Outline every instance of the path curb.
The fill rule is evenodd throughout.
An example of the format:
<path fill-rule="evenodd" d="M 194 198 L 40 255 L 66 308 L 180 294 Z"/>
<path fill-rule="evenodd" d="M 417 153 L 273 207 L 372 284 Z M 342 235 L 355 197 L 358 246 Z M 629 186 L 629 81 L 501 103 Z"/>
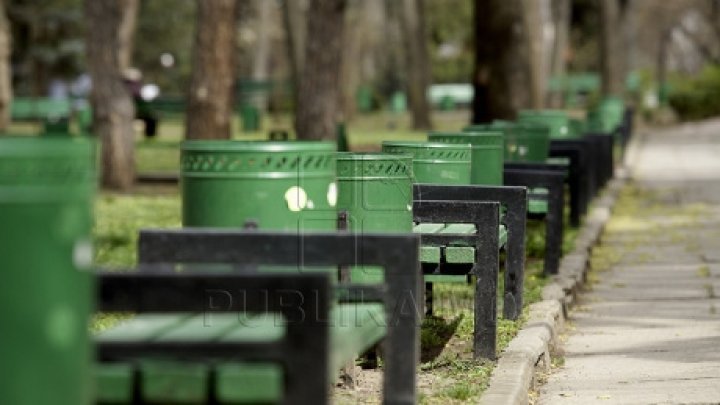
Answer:
<path fill-rule="evenodd" d="M 585 281 L 592 249 L 598 242 L 611 214 L 620 192 L 629 179 L 629 170 L 623 166 L 617 170 L 614 177 L 595 201 L 578 234 L 574 250 L 562 258 L 558 274 L 542 289 L 542 301 L 530 305 L 528 320 L 501 355 L 493 372 L 488 388 L 481 397 L 480 403 L 488 405 L 525 405 L 529 403 L 529 393 L 534 388 L 536 373 L 550 371 L 550 356 L 558 344 L 557 335 L 562 329 L 569 309 L 573 304 L 581 287 Z M 633 153 L 643 136 L 636 136 L 628 147 L 628 154 Z"/>

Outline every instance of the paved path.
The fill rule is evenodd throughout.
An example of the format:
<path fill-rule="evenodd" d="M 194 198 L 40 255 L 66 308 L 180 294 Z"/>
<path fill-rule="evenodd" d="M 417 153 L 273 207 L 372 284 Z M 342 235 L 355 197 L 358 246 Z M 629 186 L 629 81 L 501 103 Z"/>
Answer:
<path fill-rule="evenodd" d="M 631 172 L 635 183 L 623 192 L 600 245 L 593 253 L 594 272 L 589 276 L 597 282 L 584 294 L 578 307 L 572 314 L 567 339 L 564 345 L 564 365 L 550 375 L 547 384 L 539 388 L 539 404 L 720 404 L 720 121 L 678 127 L 647 135 L 637 150 Z"/>

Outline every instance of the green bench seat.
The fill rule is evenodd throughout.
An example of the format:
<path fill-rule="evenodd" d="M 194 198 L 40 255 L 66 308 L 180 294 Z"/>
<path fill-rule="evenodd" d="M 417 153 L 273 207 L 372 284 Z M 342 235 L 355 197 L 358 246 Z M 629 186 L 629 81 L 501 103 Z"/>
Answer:
<path fill-rule="evenodd" d="M 475 247 L 467 245 L 463 240 L 456 242 L 452 242 L 444 246 L 422 245 L 420 249 L 420 261 L 423 263 L 439 263 L 444 259 L 445 263 L 456 264 L 474 264 L 475 258 Z M 420 234 L 442 234 L 471 235 L 476 233 L 475 225 L 454 223 L 449 224 L 435 223 L 421 223 L 414 226 L 413 232 Z M 465 282 L 465 276 L 445 275 L 425 275 L 424 277 L 426 282 Z M 501 224 L 498 230 L 499 242 L 498 249 L 502 248 L 507 242 L 507 228 Z"/>
<path fill-rule="evenodd" d="M 107 363 L 98 364 L 95 371 L 97 402 L 111 404 L 132 404 L 136 369 L 139 374 L 140 394 L 146 402 L 188 404 L 205 403 L 208 392 L 213 392 L 219 402 L 225 404 L 276 403 L 282 400 L 284 383 L 283 364 L 265 363 L 252 363 L 219 359 L 209 359 L 205 362 L 190 362 L 179 359 L 165 359 L 143 358 L 135 362 Z M 246 343 L 276 341 L 283 337 L 285 328 L 280 315 L 268 314 L 249 315 L 248 314 L 142 314 L 96 335 L 95 340 L 99 343 L 181 342 L 198 341 L 237 342 Z M 337 370 L 366 350 L 385 335 L 385 313 L 382 303 L 363 304 L 341 304 L 334 307 L 331 313 L 331 330 L 330 359 L 332 370 Z"/>

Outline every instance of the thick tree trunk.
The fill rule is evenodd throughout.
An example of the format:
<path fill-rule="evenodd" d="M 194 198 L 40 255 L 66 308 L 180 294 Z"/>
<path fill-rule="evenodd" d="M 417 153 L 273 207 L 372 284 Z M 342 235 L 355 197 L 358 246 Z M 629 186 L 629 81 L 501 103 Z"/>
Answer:
<path fill-rule="evenodd" d="M 400 12 L 400 21 L 403 32 L 407 77 L 407 85 L 408 99 L 411 111 L 413 129 L 426 130 L 431 128 L 430 107 L 426 93 L 431 81 L 429 69 L 430 65 L 427 44 L 427 39 L 424 15 L 424 0 L 402 0 L 402 8 Z"/>
<path fill-rule="evenodd" d="M 523 18 L 522 0 L 475 0 L 474 14 L 475 34 L 475 69 L 472 79 L 474 92 L 472 123 L 490 122 L 494 119 L 513 119 L 517 110 L 530 107 L 530 91 L 531 81 L 528 57 L 527 35 Z"/>
<path fill-rule="evenodd" d="M 186 139 L 230 139 L 232 134 L 231 125 L 236 77 L 235 69 L 237 49 L 236 38 L 239 0 L 197 0 L 197 15 L 193 56 L 193 65 L 186 117 Z"/>
<path fill-rule="evenodd" d="M 340 109 L 338 103 L 340 92 L 340 86 L 339 79 L 342 55 L 344 20 L 344 14 L 346 7 L 346 0 L 311 0 L 307 15 L 308 19 L 305 58 L 305 63 L 299 85 L 298 98 L 299 102 L 296 106 L 296 134 L 299 139 L 335 139 L 337 120 Z"/>
<path fill-rule="evenodd" d="M 601 35 L 600 48 L 602 80 L 602 91 L 604 96 L 622 96 L 624 86 L 623 51 L 621 45 L 622 32 L 620 21 L 620 8 L 618 0 L 598 0 L 601 12 L 600 17 Z"/>
<path fill-rule="evenodd" d="M 121 71 L 124 71 L 132 66 L 132 58 L 134 47 L 134 40 L 137 22 L 137 18 L 139 6 L 139 0 L 120 0 L 122 13 L 119 34 L 119 46 L 118 50 L 119 56 L 119 63 Z"/>
<path fill-rule="evenodd" d="M 567 68 L 567 54 L 571 21 L 571 8 L 570 0 L 552 0 L 553 16 L 553 22 L 555 29 L 555 34 L 553 44 L 551 66 L 551 77 L 563 78 L 566 74 Z M 548 93 L 548 105 L 553 108 L 562 108 L 564 95 L 562 90 Z"/>
<path fill-rule="evenodd" d="M 135 178 L 134 161 L 134 137 L 133 128 L 134 106 L 130 95 L 122 80 L 119 62 L 118 50 L 122 10 L 122 2 L 115 0 L 85 0 L 85 10 L 87 25 L 86 32 L 87 62 L 92 81 L 91 103 L 93 110 L 94 122 L 93 129 L 102 141 L 102 185 L 111 189 L 126 190 L 132 186 Z"/>
<path fill-rule="evenodd" d="M 11 39 L 9 21 L 6 15 L 5 0 L 0 0 L 0 132 L 6 131 L 10 123 L 11 118 L 10 113 L 12 98 L 11 67 L 10 65 L 11 47 Z"/>
<path fill-rule="evenodd" d="M 266 82 L 269 77 L 270 42 L 271 14 L 273 2 L 265 0 L 255 0 L 255 6 L 257 14 L 258 26 L 258 31 L 257 44 L 255 49 L 252 74 L 253 80 L 257 81 Z M 262 91 L 253 96 L 253 104 L 262 111 L 267 110 L 268 102 L 268 92 Z"/>

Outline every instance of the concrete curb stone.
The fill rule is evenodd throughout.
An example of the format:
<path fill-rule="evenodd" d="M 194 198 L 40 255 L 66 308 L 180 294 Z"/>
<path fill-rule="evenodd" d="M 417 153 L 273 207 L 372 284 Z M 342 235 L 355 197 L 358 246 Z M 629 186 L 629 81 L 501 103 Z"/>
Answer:
<path fill-rule="evenodd" d="M 542 301 L 530 305 L 528 321 L 511 341 L 501 356 L 491 378 L 489 386 L 480 399 L 480 404 L 493 405 L 525 405 L 529 403 L 529 392 L 534 388 L 537 372 L 547 372 L 550 368 L 550 355 L 557 347 L 557 335 L 563 327 L 569 309 L 574 303 L 579 290 L 586 280 L 586 274 L 592 249 L 599 240 L 620 192 L 629 179 L 629 170 L 623 167 L 616 170 L 615 177 L 609 182 L 601 196 L 596 201 L 577 237 L 574 250 L 562 258 L 558 274 L 551 279 L 541 292 Z"/>

